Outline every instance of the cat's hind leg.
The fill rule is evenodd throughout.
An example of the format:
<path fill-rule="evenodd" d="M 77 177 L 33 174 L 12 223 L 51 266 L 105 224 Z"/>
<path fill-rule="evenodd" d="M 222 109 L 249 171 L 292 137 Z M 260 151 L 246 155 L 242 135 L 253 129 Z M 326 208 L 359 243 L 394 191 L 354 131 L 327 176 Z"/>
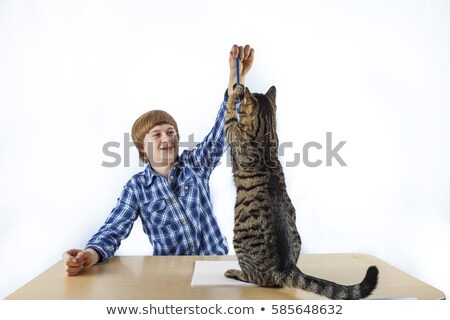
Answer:
<path fill-rule="evenodd" d="M 232 269 L 230 269 L 225 272 L 225 277 L 238 280 L 244 282 L 250 282 L 246 274 L 240 270 Z"/>

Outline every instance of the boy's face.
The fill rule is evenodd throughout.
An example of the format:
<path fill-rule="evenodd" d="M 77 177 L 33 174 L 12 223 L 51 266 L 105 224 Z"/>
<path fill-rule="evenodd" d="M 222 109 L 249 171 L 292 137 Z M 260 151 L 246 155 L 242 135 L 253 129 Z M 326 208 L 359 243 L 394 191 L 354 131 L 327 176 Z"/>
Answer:
<path fill-rule="evenodd" d="M 144 151 L 147 156 L 152 167 L 164 167 L 173 164 L 178 154 L 178 142 L 177 133 L 172 125 L 168 124 L 162 124 L 154 127 L 148 132 L 144 138 Z"/>

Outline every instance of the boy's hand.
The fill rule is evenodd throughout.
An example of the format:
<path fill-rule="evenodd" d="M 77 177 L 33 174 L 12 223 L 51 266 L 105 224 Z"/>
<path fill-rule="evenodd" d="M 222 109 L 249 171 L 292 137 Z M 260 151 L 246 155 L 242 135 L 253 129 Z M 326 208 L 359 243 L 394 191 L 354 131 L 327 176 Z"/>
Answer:
<path fill-rule="evenodd" d="M 99 261 L 99 257 L 95 250 L 89 248 L 83 251 L 78 249 L 71 249 L 63 253 L 63 257 L 65 261 L 66 272 L 69 276 L 73 276 L 78 274 L 83 271 L 87 270 Z"/>
<path fill-rule="evenodd" d="M 230 51 L 229 59 L 230 69 L 230 76 L 233 76 L 236 80 L 236 57 L 240 56 L 239 57 L 240 61 L 240 75 L 243 79 L 251 68 L 253 63 L 254 55 L 254 49 L 247 44 L 245 47 L 241 46 L 233 45 Z"/>
<path fill-rule="evenodd" d="M 240 84 L 244 85 L 245 81 L 245 77 L 248 73 L 252 66 L 254 59 L 254 49 L 247 44 L 245 47 L 241 46 L 233 45 L 230 51 L 229 56 L 230 75 L 229 80 L 228 93 L 230 96 L 233 91 L 233 86 L 236 82 L 236 57 L 239 57 L 240 61 L 239 65 L 241 70 L 239 71 L 240 77 Z"/>

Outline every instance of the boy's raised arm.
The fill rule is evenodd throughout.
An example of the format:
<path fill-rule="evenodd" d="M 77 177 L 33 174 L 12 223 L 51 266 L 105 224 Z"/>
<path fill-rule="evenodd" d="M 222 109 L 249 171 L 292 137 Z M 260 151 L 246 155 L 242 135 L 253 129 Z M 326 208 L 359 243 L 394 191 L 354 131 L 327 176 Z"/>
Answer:
<path fill-rule="evenodd" d="M 236 57 L 239 57 L 240 61 L 239 65 L 240 69 L 240 83 L 245 84 L 245 78 L 252 66 L 254 59 L 254 49 L 249 46 L 251 45 L 241 46 L 233 45 L 229 53 L 229 62 L 230 72 L 227 93 L 221 106 L 212 129 L 207 135 L 202 142 L 197 145 L 188 156 L 189 157 L 188 161 L 194 165 L 195 169 L 203 175 L 208 176 L 218 163 L 226 148 L 226 141 L 224 131 L 226 108 L 228 96 L 233 92 L 233 87 L 236 82 Z"/>

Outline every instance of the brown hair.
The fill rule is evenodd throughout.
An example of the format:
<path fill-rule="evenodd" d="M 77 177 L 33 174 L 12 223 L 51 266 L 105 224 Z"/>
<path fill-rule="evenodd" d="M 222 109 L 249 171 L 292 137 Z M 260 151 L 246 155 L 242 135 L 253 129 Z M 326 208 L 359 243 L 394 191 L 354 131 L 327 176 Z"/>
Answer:
<path fill-rule="evenodd" d="M 140 159 L 145 163 L 149 161 L 148 160 L 144 152 L 144 138 L 147 133 L 153 128 L 158 125 L 165 124 L 169 124 L 173 126 L 176 132 L 179 141 L 179 136 L 177 123 L 172 116 L 168 113 L 162 110 L 152 110 L 141 115 L 134 123 L 132 127 L 131 135 L 133 142 L 138 150 Z"/>

